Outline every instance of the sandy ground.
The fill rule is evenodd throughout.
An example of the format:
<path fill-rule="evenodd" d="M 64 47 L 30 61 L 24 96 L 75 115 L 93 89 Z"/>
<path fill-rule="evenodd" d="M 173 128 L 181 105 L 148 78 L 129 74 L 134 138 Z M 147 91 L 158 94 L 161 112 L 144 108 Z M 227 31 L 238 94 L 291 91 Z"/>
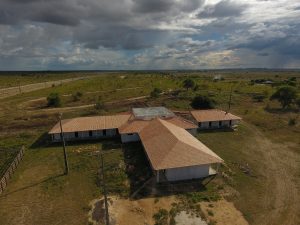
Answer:
<path fill-rule="evenodd" d="M 154 223 L 153 216 L 160 208 L 170 210 L 173 202 L 174 204 L 177 200 L 175 196 L 170 196 L 168 197 L 163 197 L 158 200 L 154 198 L 147 198 L 133 201 L 126 199 L 122 199 L 115 197 L 109 197 L 109 216 L 112 225 L 153 225 Z M 200 205 L 207 218 L 211 221 L 215 221 L 219 225 L 248 225 L 248 224 L 240 212 L 235 208 L 233 204 L 223 199 L 219 201 L 211 203 L 203 202 Z M 177 225 L 208 225 L 205 221 L 195 215 L 192 215 L 182 210 L 175 218 Z M 98 208 L 93 207 L 90 213 L 89 212 L 90 222 L 92 217 L 103 223 L 104 204 L 102 199 L 91 201 L 93 206 L 98 203 Z M 208 210 L 213 211 L 213 216 L 208 215 Z"/>
<path fill-rule="evenodd" d="M 240 211 L 237 210 L 232 202 L 229 202 L 223 199 L 222 200 L 215 202 L 204 202 L 200 203 L 201 208 L 202 210 L 210 220 L 212 220 L 216 221 L 218 225 L 248 225 L 248 223 L 243 216 Z M 212 211 L 213 215 L 212 216 L 208 215 L 208 211 Z"/>
<path fill-rule="evenodd" d="M 170 209 L 172 203 L 176 201 L 175 197 L 171 196 L 172 197 L 166 197 L 162 198 L 157 202 L 155 204 L 155 198 L 149 198 L 132 201 L 125 199 L 116 199 L 112 204 L 110 208 L 110 216 L 115 223 L 115 225 L 129 225 L 127 224 L 133 225 L 154 224 L 154 221 L 152 217 L 154 213 L 155 213 L 161 208 L 166 209 Z"/>
<path fill-rule="evenodd" d="M 183 211 L 176 215 L 175 220 L 177 225 L 207 225 L 207 223 L 199 217 L 195 217 L 193 214 L 193 216 L 184 211 Z"/>
<path fill-rule="evenodd" d="M 299 167 L 300 159 L 299 154 L 290 150 L 288 143 L 280 144 L 272 142 L 260 131 L 252 125 L 246 124 L 248 128 L 252 129 L 256 143 L 253 147 L 256 149 L 258 154 L 261 154 L 265 164 L 264 173 L 265 180 L 268 190 L 263 197 L 264 199 L 264 205 L 255 212 L 249 212 L 254 215 L 255 215 L 254 224 L 261 225 L 296 225 L 300 224 L 300 220 L 299 216 L 300 208 L 299 198 L 300 198 L 298 182 L 296 173 Z"/>

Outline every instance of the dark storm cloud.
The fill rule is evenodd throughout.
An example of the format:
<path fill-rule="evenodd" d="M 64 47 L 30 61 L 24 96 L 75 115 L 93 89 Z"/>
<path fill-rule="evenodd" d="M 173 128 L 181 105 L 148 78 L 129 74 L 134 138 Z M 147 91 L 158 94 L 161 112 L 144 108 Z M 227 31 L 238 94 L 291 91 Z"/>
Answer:
<path fill-rule="evenodd" d="M 7 0 L 0 1 L 0 24 L 12 24 L 28 22 L 40 22 L 56 24 L 61 25 L 67 25 L 74 26 L 79 24 L 80 16 L 82 14 L 82 10 L 80 6 L 76 4 L 71 4 L 75 1 L 67 0 L 62 1 L 52 0 L 48 1 L 36 0 L 28 0 L 24 1 L 18 0 L 13 0 L 13 3 Z"/>
<path fill-rule="evenodd" d="M 84 44 L 87 48 L 96 49 L 102 46 L 108 48 L 121 49 L 134 50 L 148 48 L 153 46 L 157 43 L 163 43 L 166 38 L 171 39 L 171 35 L 169 31 L 155 30 L 138 30 L 130 27 L 124 26 L 102 26 L 98 29 L 94 29 L 90 30 L 88 28 L 84 28 L 75 33 L 76 41 Z"/>
<path fill-rule="evenodd" d="M 249 58 L 253 59 L 260 58 L 256 62 L 250 61 L 254 66 L 256 63 L 274 65 L 284 59 L 280 65 L 296 65 L 299 59 L 300 27 L 298 20 L 300 11 L 296 0 L 265 1 L 253 0 L 246 4 L 247 0 L 222 0 L 215 4 L 210 1 L 198 0 L 32 0 L 0 0 L 0 69 L 14 67 L 27 68 L 55 68 L 90 68 L 99 69 L 97 65 L 106 68 L 131 68 L 133 62 L 141 69 L 153 65 L 151 59 L 155 60 L 155 66 L 161 65 L 163 69 L 172 66 L 185 68 L 201 66 L 247 65 Z"/>
<path fill-rule="evenodd" d="M 233 17 L 240 16 L 243 11 L 245 10 L 246 6 L 246 5 L 238 3 L 228 0 L 224 0 L 214 5 L 209 5 L 205 7 L 203 11 L 198 14 L 198 17 L 201 18 L 216 18 L 229 17 Z"/>
<path fill-rule="evenodd" d="M 171 10 L 171 9 L 174 4 L 175 3 L 171 0 L 150 0 L 152 1 L 146 0 L 134 0 L 134 10 L 138 12 L 145 13 L 161 12 L 165 12 Z"/>
<path fill-rule="evenodd" d="M 246 32 L 242 35 L 246 37 L 244 42 L 236 45 L 233 45 L 232 49 L 242 49 L 240 48 L 250 49 L 256 51 L 271 50 L 281 55 L 285 55 L 300 58 L 300 24 L 292 24 L 289 26 L 275 25 L 269 24 L 257 31 L 257 34 L 250 34 Z"/>

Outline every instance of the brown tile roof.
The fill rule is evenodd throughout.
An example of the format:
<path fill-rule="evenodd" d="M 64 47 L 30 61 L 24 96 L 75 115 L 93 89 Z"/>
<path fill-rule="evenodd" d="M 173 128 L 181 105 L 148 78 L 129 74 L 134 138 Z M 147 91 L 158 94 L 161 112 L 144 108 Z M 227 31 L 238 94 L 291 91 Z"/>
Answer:
<path fill-rule="evenodd" d="M 197 110 L 191 111 L 192 116 L 199 122 L 217 121 L 234 120 L 241 120 L 241 118 L 230 113 L 227 113 L 224 111 L 216 109 L 210 109 L 208 110 Z"/>
<path fill-rule="evenodd" d="M 215 163 L 219 163 L 223 161 L 222 159 L 213 152 L 206 146 L 184 129 L 179 127 L 164 120 L 158 119 L 154 119 L 139 133 L 140 137 L 146 153 L 149 159 L 154 170 L 183 167 L 207 164 Z"/>
<path fill-rule="evenodd" d="M 119 132 L 120 134 L 133 133 L 138 133 L 152 121 L 150 120 L 129 120 L 128 123 L 125 124 L 120 127 L 119 128 Z M 180 117 L 176 116 L 175 117 L 169 118 L 161 118 L 161 119 L 169 122 L 175 125 L 185 129 L 190 129 L 197 128 L 197 125 Z"/>
<path fill-rule="evenodd" d="M 118 128 L 127 122 L 131 116 L 131 114 L 126 114 L 124 115 L 100 116 L 88 117 L 82 117 L 70 119 L 66 119 L 62 120 L 62 124 L 63 130 L 65 132 L 85 131 L 96 130 L 109 129 Z M 58 122 L 49 132 L 49 134 L 58 133 L 60 133 L 60 126 Z"/>

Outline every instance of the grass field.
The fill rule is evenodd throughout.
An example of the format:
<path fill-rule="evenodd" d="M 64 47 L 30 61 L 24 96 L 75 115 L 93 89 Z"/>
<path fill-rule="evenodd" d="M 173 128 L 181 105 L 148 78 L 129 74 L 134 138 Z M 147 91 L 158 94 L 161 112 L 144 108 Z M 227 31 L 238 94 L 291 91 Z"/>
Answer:
<path fill-rule="evenodd" d="M 231 111 L 242 117 L 244 121 L 237 132 L 217 132 L 199 133 L 198 138 L 224 159 L 227 166 L 221 170 L 227 175 L 221 179 L 224 186 L 234 190 L 227 197 L 244 215 L 250 224 L 300 224 L 299 205 L 295 204 L 300 200 L 299 188 L 300 184 L 300 159 L 299 146 L 300 120 L 298 111 L 294 108 L 282 111 L 278 103 L 267 99 L 276 90 L 276 86 L 253 84 L 249 81 L 256 79 L 272 79 L 279 84 L 291 77 L 297 77 L 297 86 L 299 91 L 300 72 L 211 71 L 213 72 L 150 73 L 126 72 L 114 74 L 108 73 L 64 85 L 22 94 L 1 100 L 0 105 L 0 148 L 16 148 L 24 144 L 27 148 L 24 159 L 17 170 L 4 194 L 0 198 L 0 222 L 4 224 L 46 224 L 82 224 L 86 224 L 90 201 L 101 196 L 101 181 L 98 176 L 100 165 L 98 150 L 108 153 L 105 158 L 109 187 L 112 194 L 127 196 L 131 191 L 132 181 L 141 178 L 132 176 L 126 169 L 126 157 L 121 150 L 119 141 L 103 141 L 87 144 L 76 143 L 67 147 L 71 171 L 69 176 L 63 176 L 62 148 L 45 144 L 45 133 L 56 123 L 58 112 L 64 110 L 64 118 L 87 115 L 109 114 L 129 110 L 133 105 L 154 106 L 162 105 L 175 110 L 187 110 L 192 109 L 189 104 L 193 96 L 200 94 L 208 95 L 216 101 L 218 108 L 227 109 L 230 92 L 233 88 Z M 164 91 L 179 90 L 179 94 L 175 96 L 169 93 L 164 94 L 156 99 L 147 98 L 139 100 L 124 102 L 125 99 L 149 95 L 155 86 Z M 62 98 L 62 107 L 49 110 L 45 105 L 45 98 L 52 92 L 58 92 Z M 182 87 L 182 82 L 188 75 L 200 86 L 197 91 L 185 91 Z M 94 104 L 100 96 L 104 104 L 103 110 L 97 110 L 93 107 L 63 110 L 67 107 Z M 11 158 L 10 154 L 0 152 L 0 164 L 9 162 Z M 0 86 L 6 86 L 10 82 L 14 83 L 17 77 L 8 77 L 4 80 L 0 79 Z M 74 102 L 71 95 L 79 90 L 84 95 L 78 100 Z M 252 97 L 256 94 L 263 94 L 267 97 L 262 102 L 258 102 Z M 213 82 L 213 77 L 220 73 L 225 80 Z M 24 81 L 29 83 L 37 80 L 26 77 Z M 243 171 L 246 166 L 252 172 L 246 175 Z M 297 124 L 289 126 L 290 119 L 295 119 Z M 129 148 L 138 149 L 137 145 Z M 132 158 L 135 162 L 141 160 Z"/>

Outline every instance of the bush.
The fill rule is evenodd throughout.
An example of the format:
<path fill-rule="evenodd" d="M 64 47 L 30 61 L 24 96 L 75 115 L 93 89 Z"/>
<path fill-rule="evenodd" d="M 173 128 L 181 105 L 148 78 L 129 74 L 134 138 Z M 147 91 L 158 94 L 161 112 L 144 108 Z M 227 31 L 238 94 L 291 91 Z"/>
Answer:
<path fill-rule="evenodd" d="M 61 101 L 60 97 L 58 93 L 50 93 L 48 97 L 47 98 L 47 106 L 50 107 L 57 107 L 61 106 Z"/>
<path fill-rule="evenodd" d="M 165 209 L 159 209 L 159 211 L 153 215 L 153 219 L 155 220 L 155 225 L 167 225 L 168 223 L 168 211 Z"/>
<path fill-rule="evenodd" d="M 291 126 L 297 125 L 296 124 L 296 119 L 294 118 L 290 118 L 292 119 L 289 119 L 288 125 Z"/>
<path fill-rule="evenodd" d="M 183 87 L 187 89 L 188 91 L 189 88 L 193 88 L 195 86 L 195 82 L 191 79 L 187 79 L 183 81 Z"/>
<path fill-rule="evenodd" d="M 81 92 L 77 92 L 72 94 L 73 101 L 79 101 L 83 94 Z"/>
<path fill-rule="evenodd" d="M 267 95 L 263 94 L 253 94 L 252 99 L 257 102 L 263 102 L 264 100 L 265 98 L 266 100 Z"/>
<path fill-rule="evenodd" d="M 150 94 L 151 97 L 154 98 L 158 98 L 161 93 L 162 93 L 161 89 L 157 88 L 154 88 L 152 92 Z"/>
<path fill-rule="evenodd" d="M 215 104 L 215 101 L 207 96 L 199 96 L 201 95 L 194 97 L 190 105 L 191 105 L 192 108 L 197 109 L 210 109 L 214 108 Z"/>

